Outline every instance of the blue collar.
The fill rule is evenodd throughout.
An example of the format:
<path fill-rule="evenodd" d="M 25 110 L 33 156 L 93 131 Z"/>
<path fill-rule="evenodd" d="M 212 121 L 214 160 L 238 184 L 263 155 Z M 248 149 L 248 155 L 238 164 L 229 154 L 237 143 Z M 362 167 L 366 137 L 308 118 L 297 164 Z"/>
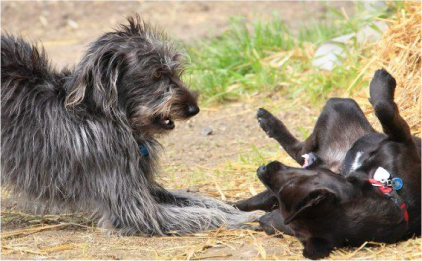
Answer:
<path fill-rule="evenodd" d="M 140 151 L 139 149 L 139 153 L 143 155 L 144 156 L 148 156 L 149 154 L 149 152 L 146 146 L 142 144 L 143 145 L 139 145 Z"/>

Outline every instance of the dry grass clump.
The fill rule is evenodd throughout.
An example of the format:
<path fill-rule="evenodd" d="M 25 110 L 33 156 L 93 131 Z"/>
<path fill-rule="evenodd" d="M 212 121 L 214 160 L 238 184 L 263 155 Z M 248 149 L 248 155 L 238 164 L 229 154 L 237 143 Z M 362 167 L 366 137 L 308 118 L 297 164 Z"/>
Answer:
<path fill-rule="evenodd" d="M 388 30 L 383 34 L 383 38 L 373 49 L 373 54 L 367 64 L 364 74 L 366 79 L 370 80 L 375 70 L 383 67 L 389 71 L 397 81 L 395 100 L 399 107 L 400 112 L 409 125 L 413 134 L 420 137 L 421 131 L 421 2 L 405 2 L 403 9 L 397 11 L 395 19 L 391 20 L 386 20 L 390 26 Z M 362 106 L 371 123 L 378 123 L 373 113 L 373 111 L 367 99 L 368 98 L 369 88 L 364 88 L 364 92 L 358 94 L 357 99 Z"/>

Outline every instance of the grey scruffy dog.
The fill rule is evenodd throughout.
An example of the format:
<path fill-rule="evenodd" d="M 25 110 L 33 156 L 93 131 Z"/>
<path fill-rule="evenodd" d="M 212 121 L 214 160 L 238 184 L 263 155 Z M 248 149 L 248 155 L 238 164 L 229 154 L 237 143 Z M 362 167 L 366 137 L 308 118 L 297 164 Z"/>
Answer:
<path fill-rule="evenodd" d="M 256 218 L 256 214 L 245 213 L 217 200 L 187 193 L 171 192 L 161 187 L 154 179 L 157 169 L 157 162 L 160 145 L 154 137 L 172 130 L 175 120 L 187 119 L 199 113 L 196 95 L 189 91 L 180 78 L 184 65 L 184 55 L 160 33 L 143 22 L 137 16 L 128 18 L 128 25 L 121 25 L 116 31 L 105 34 L 91 44 L 80 63 L 72 70 L 64 69 L 60 73 L 51 67 L 43 51 L 19 38 L 6 34 L 1 36 L 1 139 L 2 143 L 1 158 L 2 184 L 26 197 L 58 206 L 75 206 L 98 214 L 100 223 L 109 226 L 124 234 L 134 234 L 163 235 L 172 233 L 181 234 L 216 228 L 224 224 L 228 227 L 236 227 Z"/>

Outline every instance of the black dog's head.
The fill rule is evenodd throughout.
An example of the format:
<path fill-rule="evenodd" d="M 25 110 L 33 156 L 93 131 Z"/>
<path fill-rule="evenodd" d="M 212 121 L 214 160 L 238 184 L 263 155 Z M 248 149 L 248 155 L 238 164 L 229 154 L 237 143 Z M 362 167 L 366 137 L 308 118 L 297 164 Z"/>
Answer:
<path fill-rule="evenodd" d="M 317 164 L 304 168 L 295 168 L 286 166 L 279 162 L 272 162 L 266 166 L 261 166 L 258 170 L 258 177 L 279 201 L 279 214 L 272 212 L 259 221 L 266 231 L 272 231 L 268 228 L 269 224 L 282 231 L 294 231 L 293 234 L 303 243 L 305 248 L 303 252 L 304 256 L 313 259 L 318 259 L 328 256 L 333 247 L 348 244 L 357 246 L 368 240 L 387 242 L 394 242 L 405 234 L 407 225 L 402 212 L 393 201 L 387 198 L 368 182 L 355 177 L 346 178 L 341 175 L 333 173 L 325 164 Z"/>
<path fill-rule="evenodd" d="M 289 167 L 277 161 L 274 161 L 265 166 L 259 167 L 257 171 L 258 177 L 263 183 L 278 199 L 281 212 L 285 219 L 284 223 L 288 224 L 293 221 L 302 217 L 309 218 L 313 218 L 326 215 L 332 207 L 346 196 L 352 194 L 348 191 L 352 190 L 351 185 L 344 177 L 334 173 L 327 167 L 323 164 L 314 164 L 306 168 L 297 168 Z"/>
<path fill-rule="evenodd" d="M 165 132 L 173 129 L 175 120 L 187 119 L 197 114 L 199 110 L 197 103 L 197 95 L 189 91 L 180 78 L 183 71 L 185 55 L 181 52 L 168 40 L 164 34 L 151 27 L 137 16 L 128 18 L 129 25 L 122 25 L 116 31 L 107 33 L 91 44 L 84 58 L 76 68 L 73 76 L 66 86 L 66 107 L 75 109 L 81 107 L 96 113 L 101 113 L 107 116 L 120 115 L 125 115 L 131 128 L 145 137 Z"/>

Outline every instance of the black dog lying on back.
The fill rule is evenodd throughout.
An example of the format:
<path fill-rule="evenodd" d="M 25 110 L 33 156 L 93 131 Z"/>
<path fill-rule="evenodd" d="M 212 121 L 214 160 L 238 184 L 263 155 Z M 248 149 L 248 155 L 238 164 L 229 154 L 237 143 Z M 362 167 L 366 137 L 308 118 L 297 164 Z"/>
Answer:
<path fill-rule="evenodd" d="M 268 190 L 261 193 L 247 200 L 240 201 L 235 205 L 242 210 L 249 211 L 258 209 L 271 212 L 263 216 L 260 220 L 261 225 L 268 234 L 275 234 L 275 229 L 296 236 L 304 245 L 303 255 L 308 258 L 315 259 L 327 257 L 333 248 L 349 245 L 357 246 L 366 241 L 373 241 L 391 243 L 421 234 L 421 139 L 412 136 L 408 125 L 400 115 L 394 100 L 395 80 L 386 70 L 377 70 L 370 84 L 370 101 L 385 133 L 377 133 L 372 127 L 355 101 L 351 99 L 334 98 L 328 101 L 318 119 L 313 132 L 306 141 L 300 142 L 290 133 L 283 123 L 263 108 L 258 111 L 258 120 L 263 130 L 271 137 L 277 140 L 290 156 L 304 168 L 289 167 L 276 161 L 260 167 L 256 173 Z"/>

